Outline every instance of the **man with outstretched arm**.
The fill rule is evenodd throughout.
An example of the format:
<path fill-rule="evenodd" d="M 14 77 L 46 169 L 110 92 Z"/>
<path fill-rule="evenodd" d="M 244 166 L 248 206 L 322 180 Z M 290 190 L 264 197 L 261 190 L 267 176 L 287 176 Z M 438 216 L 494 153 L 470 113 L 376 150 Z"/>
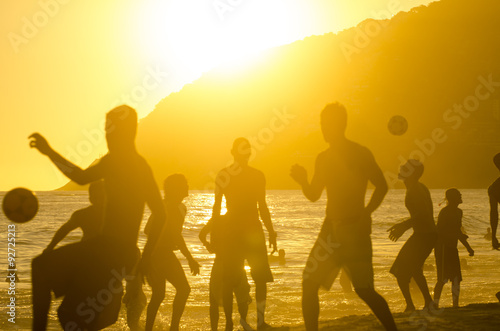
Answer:
<path fill-rule="evenodd" d="M 30 135 L 30 146 L 37 149 L 46 156 L 70 179 L 81 185 L 103 179 L 106 198 L 104 208 L 103 224 L 99 235 L 94 238 L 46 252 L 32 260 L 33 330 L 46 330 L 52 290 L 56 297 L 65 296 L 58 310 L 58 316 L 63 329 L 99 330 L 112 324 L 117 320 L 123 291 L 122 286 L 122 279 L 131 280 L 133 269 L 137 263 L 137 240 L 145 205 L 148 205 L 156 221 L 152 226 L 152 233 L 159 234 L 165 220 L 165 214 L 160 193 L 150 168 L 145 159 L 136 152 L 135 141 L 137 125 L 137 112 L 128 106 L 119 106 L 106 114 L 106 139 L 109 151 L 99 162 L 84 170 L 73 164 L 52 149 L 45 138 L 37 133 Z M 143 256 L 143 266 L 147 267 L 150 254 L 158 235 L 152 235 L 148 240 Z"/>

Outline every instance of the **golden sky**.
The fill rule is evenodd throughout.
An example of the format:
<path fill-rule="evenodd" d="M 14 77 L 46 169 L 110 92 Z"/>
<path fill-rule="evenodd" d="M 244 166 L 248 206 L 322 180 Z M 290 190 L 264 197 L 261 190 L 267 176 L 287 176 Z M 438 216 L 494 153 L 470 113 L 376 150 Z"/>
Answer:
<path fill-rule="evenodd" d="M 28 135 L 35 131 L 44 134 L 55 149 L 84 168 L 97 157 L 107 151 L 102 133 L 104 113 L 116 105 L 126 103 L 136 108 L 142 118 L 146 116 L 162 98 L 195 80 L 204 72 L 216 66 L 231 63 L 242 65 L 261 50 L 293 42 L 311 35 L 319 35 L 348 28 L 369 17 L 384 18 L 422 4 L 428 4 L 431 0 L 250 0 L 111 0 L 101 1 L 43 0 L 37 1 L 0 1 L 0 47 L 2 55 L 0 89 L 1 124 L 0 132 L 2 157 L 0 191 L 22 186 L 35 190 L 49 190 L 63 185 L 67 180 L 55 170 L 47 158 L 28 147 Z"/>

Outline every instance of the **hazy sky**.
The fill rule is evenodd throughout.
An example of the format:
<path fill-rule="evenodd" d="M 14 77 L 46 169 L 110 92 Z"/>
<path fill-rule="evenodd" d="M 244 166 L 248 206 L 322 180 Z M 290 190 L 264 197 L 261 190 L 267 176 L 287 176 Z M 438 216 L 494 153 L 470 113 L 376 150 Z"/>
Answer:
<path fill-rule="evenodd" d="M 106 145 L 102 134 L 104 114 L 115 105 L 126 103 L 136 108 L 142 118 L 164 97 L 196 79 L 204 72 L 216 65 L 231 62 L 244 63 L 244 60 L 260 50 L 289 43 L 307 36 L 335 32 L 355 25 L 368 17 L 383 18 L 422 4 L 429 4 L 430 0 L 228 0 L 116 0 L 96 1 L 59 0 L 0 1 L 0 47 L 3 60 L 0 64 L 1 80 L 1 122 L 0 135 L 2 152 L 0 190 L 8 190 L 19 185 L 35 190 L 49 190 L 63 185 L 67 180 L 55 170 L 47 158 L 28 147 L 28 135 L 33 132 L 43 133 L 55 149 L 84 168 L 98 156 L 106 152 Z"/>

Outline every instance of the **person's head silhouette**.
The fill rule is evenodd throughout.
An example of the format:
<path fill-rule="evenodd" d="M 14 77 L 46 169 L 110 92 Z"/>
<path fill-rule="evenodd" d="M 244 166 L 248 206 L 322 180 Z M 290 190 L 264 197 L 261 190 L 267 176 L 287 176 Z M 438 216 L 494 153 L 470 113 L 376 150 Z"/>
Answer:
<path fill-rule="evenodd" d="M 233 146 L 231 150 L 231 154 L 233 155 L 235 162 L 241 165 L 247 165 L 251 155 L 251 146 L 248 140 L 245 138 L 239 137 L 241 138 L 238 138 L 234 141 Z"/>
<path fill-rule="evenodd" d="M 134 109 L 126 105 L 122 105 L 113 109 L 106 114 L 106 136 L 109 152 L 128 150 L 135 148 L 135 140 L 137 129 L 137 114 Z"/>
<path fill-rule="evenodd" d="M 495 155 L 493 159 L 493 161 L 496 167 L 500 170 L 500 153 L 499 153 Z"/>
<path fill-rule="evenodd" d="M 165 200 L 171 202 L 176 202 L 180 203 L 184 198 L 188 196 L 188 192 L 189 188 L 187 181 L 184 175 L 180 174 L 174 174 L 167 177 L 164 181 L 163 187 Z"/>
<path fill-rule="evenodd" d="M 398 178 L 404 181 L 418 181 L 421 177 L 422 176 L 424 171 L 424 167 L 422 163 L 418 160 L 414 159 L 409 159 L 405 164 L 400 167 L 400 172 L 399 170 Z"/>
<path fill-rule="evenodd" d="M 459 190 L 455 188 L 450 188 L 452 189 L 448 189 L 445 193 L 445 197 L 449 205 L 458 205 L 463 202 L 462 200 L 462 196 Z"/>
<path fill-rule="evenodd" d="M 345 132 L 347 124 L 347 112 L 345 107 L 341 103 L 336 102 L 336 103 L 329 104 L 322 110 L 320 119 L 323 136 L 326 142 L 331 143 L 337 140 L 341 139 L 345 137 Z"/>
<path fill-rule="evenodd" d="M 102 206 L 104 203 L 105 199 L 104 182 L 103 180 L 93 181 L 89 186 L 89 199 L 92 205 Z"/>

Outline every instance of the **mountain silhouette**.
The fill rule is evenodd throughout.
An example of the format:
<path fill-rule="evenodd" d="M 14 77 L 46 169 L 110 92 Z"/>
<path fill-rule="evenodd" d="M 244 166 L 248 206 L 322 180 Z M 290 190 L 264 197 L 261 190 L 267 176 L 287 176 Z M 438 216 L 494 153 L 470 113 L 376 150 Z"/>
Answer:
<path fill-rule="evenodd" d="M 349 114 L 347 137 L 370 148 L 388 178 L 391 187 L 401 187 L 394 178 L 400 164 L 409 157 L 417 157 L 426 165 L 423 181 L 430 187 L 484 188 L 498 174 L 490 159 L 500 150 L 500 83 L 500 21 L 496 18 L 500 12 L 500 2 L 493 0 L 443 0 L 400 13 L 389 19 L 368 19 L 357 26 L 338 33 L 312 37 L 266 51 L 247 64 L 217 68 L 203 75 L 200 79 L 163 99 L 139 125 L 137 143 L 139 152 L 150 162 L 158 181 L 175 172 L 185 173 L 192 189 L 212 189 L 216 172 L 231 160 L 230 150 L 232 141 L 239 136 L 247 137 L 255 147 L 255 154 L 251 164 L 264 171 L 269 189 L 284 189 L 297 188 L 289 176 L 290 165 L 300 163 L 312 170 L 314 155 L 327 147 L 322 138 L 319 125 L 319 113 L 326 104 L 335 101 L 345 104 Z M 408 131 L 402 136 L 392 136 L 386 126 L 393 115 L 402 115 L 408 120 Z"/>

